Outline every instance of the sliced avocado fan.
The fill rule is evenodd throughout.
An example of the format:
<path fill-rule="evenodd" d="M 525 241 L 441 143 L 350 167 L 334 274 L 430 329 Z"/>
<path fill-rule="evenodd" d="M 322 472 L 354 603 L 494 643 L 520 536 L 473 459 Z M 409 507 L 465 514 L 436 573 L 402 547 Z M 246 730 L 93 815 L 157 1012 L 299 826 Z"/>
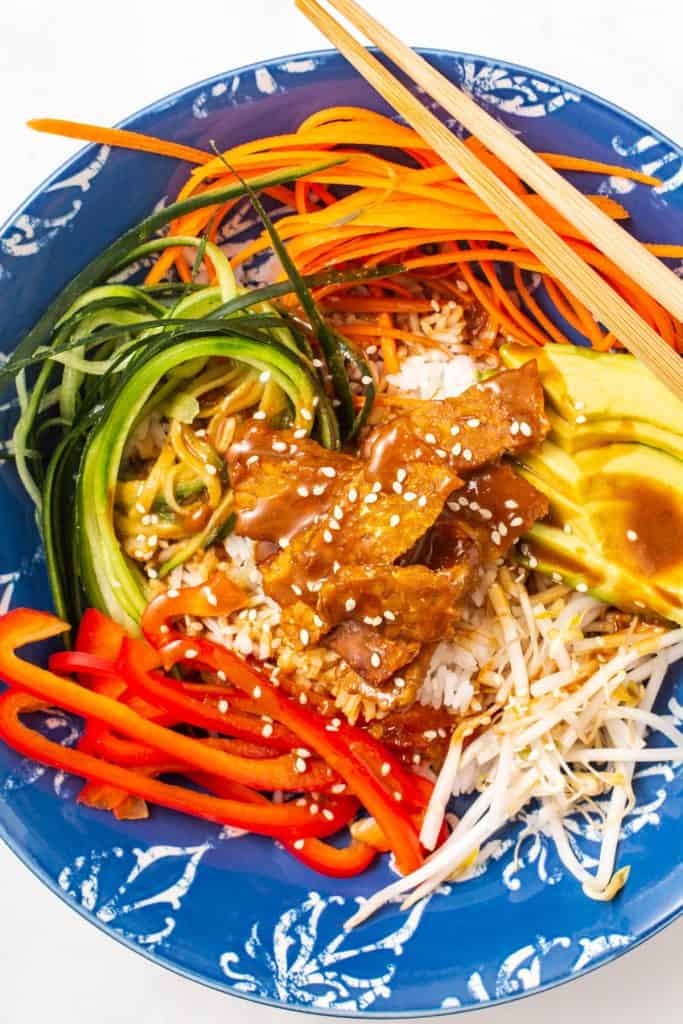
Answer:
<path fill-rule="evenodd" d="M 530 530 L 519 549 L 521 561 L 630 612 L 648 610 L 664 618 L 683 622 L 683 405 L 633 357 L 604 353 L 554 344 L 541 351 L 510 344 L 501 349 L 504 363 L 511 368 L 536 358 L 549 405 L 551 428 L 547 441 L 534 451 L 522 456 L 519 471 L 550 500 L 550 517 Z"/>

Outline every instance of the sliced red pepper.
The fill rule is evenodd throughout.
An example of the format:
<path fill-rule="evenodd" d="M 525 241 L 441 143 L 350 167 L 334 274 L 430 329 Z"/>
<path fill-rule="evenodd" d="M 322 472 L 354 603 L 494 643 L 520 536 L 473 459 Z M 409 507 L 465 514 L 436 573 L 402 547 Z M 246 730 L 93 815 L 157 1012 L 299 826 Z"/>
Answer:
<path fill-rule="evenodd" d="M 141 624 L 144 636 L 156 647 L 163 645 L 170 631 L 169 622 L 186 615 L 202 618 L 228 615 L 248 604 L 248 594 L 234 583 L 223 573 L 215 573 L 206 584 L 174 590 L 172 589 L 154 598 L 144 611 Z"/>
<path fill-rule="evenodd" d="M 123 627 L 96 609 L 90 608 L 84 612 L 79 625 L 75 647 L 75 651 L 96 655 L 111 662 L 116 662 L 122 641 L 126 634 Z"/>
<path fill-rule="evenodd" d="M 161 751 L 165 755 L 211 773 L 263 789 L 306 790 L 309 779 L 302 783 L 302 775 L 296 772 L 294 756 L 259 760 L 238 757 L 210 747 L 147 720 L 120 702 L 87 689 L 18 657 L 15 648 L 57 635 L 68 630 L 69 626 L 48 613 L 16 608 L 3 617 L 0 627 L 0 678 L 42 699 L 85 717 L 103 720 L 117 732 Z M 331 778 L 332 772 L 325 765 L 311 767 L 309 776 L 317 778 L 319 789 Z M 139 669 L 129 660 L 135 660 L 135 647 L 126 639 L 121 652 L 128 655 L 127 674 L 136 675 Z"/>
<path fill-rule="evenodd" d="M 259 709 L 295 732 L 307 747 L 317 752 L 348 784 L 350 789 L 377 820 L 391 845 L 400 871 L 405 874 L 417 869 L 424 861 L 418 835 L 407 809 L 402 807 L 403 794 L 397 787 L 398 800 L 393 797 L 368 767 L 351 752 L 348 740 L 350 726 L 345 730 L 343 723 L 333 726 L 330 720 L 285 696 L 261 673 L 227 649 L 202 638 L 186 638 L 176 634 L 161 653 L 171 660 L 185 659 L 188 650 L 195 651 L 197 659 L 223 675 L 250 695 Z"/>
<path fill-rule="evenodd" d="M 258 805 L 209 795 L 159 781 L 95 758 L 78 750 L 60 745 L 24 725 L 19 718 L 20 714 L 35 707 L 33 696 L 9 689 L 0 698 L 0 737 L 15 750 L 44 764 L 91 780 L 116 787 L 154 803 L 197 817 L 267 835 L 286 841 L 301 838 L 327 836 L 336 832 L 358 805 L 347 797 L 325 799 L 319 803 L 330 813 L 311 813 L 309 801 Z M 13 612 L 6 617 L 0 632 L 0 672 L 7 677 L 8 662 L 15 675 L 13 659 L 7 656 L 7 617 L 17 614 Z M 62 690 L 34 680 L 33 686 L 46 692 L 42 694 L 48 701 L 78 712 L 71 699 L 66 702 L 60 702 L 56 693 Z M 36 624 L 32 623 L 32 640 L 45 638 L 45 624 L 41 635 L 36 635 Z M 28 666 L 45 675 L 50 674 L 34 666 Z M 11 625 L 16 637 L 16 620 Z M 97 696 L 98 701 L 108 700 Z"/>

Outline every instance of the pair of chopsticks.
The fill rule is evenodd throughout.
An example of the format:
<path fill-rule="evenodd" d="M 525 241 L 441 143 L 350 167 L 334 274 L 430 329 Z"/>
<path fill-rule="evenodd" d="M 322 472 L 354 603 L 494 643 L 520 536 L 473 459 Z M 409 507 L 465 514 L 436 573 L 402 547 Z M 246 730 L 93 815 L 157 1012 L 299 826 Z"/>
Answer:
<path fill-rule="evenodd" d="M 596 272 L 525 204 L 373 55 L 316 0 L 295 0 L 296 5 L 374 88 L 396 110 L 547 267 L 551 274 L 566 286 L 606 328 L 683 400 L 683 361 L 639 314 Z M 509 131 L 353 0 L 325 0 L 332 7 L 477 138 L 633 280 L 661 303 L 677 320 L 683 322 L 683 282 L 669 268 L 591 202 Z"/>

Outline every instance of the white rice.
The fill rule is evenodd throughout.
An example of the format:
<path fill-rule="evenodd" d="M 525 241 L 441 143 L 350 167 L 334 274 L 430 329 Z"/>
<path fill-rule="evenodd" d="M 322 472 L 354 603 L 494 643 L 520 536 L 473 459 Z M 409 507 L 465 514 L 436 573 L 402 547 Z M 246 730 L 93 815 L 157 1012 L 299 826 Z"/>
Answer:
<path fill-rule="evenodd" d="M 438 350 L 429 350 L 423 353 L 409 356 L 402 361 L 400 372 L 388 375 L 386 379 L 390 387 L 412 397 L 430 400 L 436 400 L 455 397 L 477 382 L 478 376 L 475 363 L 469 356 L 463 355 L 450 356 Z"/>

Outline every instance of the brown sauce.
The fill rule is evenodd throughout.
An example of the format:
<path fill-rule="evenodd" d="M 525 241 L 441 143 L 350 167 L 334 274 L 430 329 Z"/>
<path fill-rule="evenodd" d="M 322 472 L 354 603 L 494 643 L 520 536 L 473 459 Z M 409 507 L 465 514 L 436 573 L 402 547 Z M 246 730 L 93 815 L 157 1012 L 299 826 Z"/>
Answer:
<path fill-rule="evenodd" d="M 669 573 L 678 566 L 683 566 L 683 549 L 680 542 L 683 537 L 683 504 L 675 492 L 658 481 L 641 479 L 635 480 L 630 479 L 616 482 L 615 491 L 614 521 L 606 524 L 605 536 L 609 541 L 609 547 L 605 544 L 605 552 L 609 558 L 646 577 Z"/>

